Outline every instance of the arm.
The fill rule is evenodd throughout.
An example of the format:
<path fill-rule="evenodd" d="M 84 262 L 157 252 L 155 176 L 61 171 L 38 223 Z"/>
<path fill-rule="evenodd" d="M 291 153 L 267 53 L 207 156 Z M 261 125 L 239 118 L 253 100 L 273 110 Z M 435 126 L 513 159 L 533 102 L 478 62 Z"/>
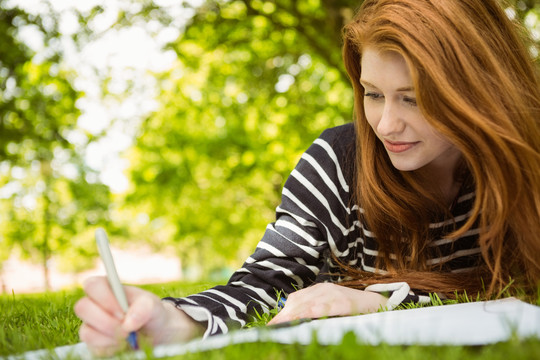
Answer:
<path fill-rule="evenodd" d="M 284 308 L 269 323 L 269 325 L 307 318 L 320 318 L 330 316 L 341 316 L 370 313 L 386 308 L 388 300 L 386 297 L 376 292 L 366 291 L 349 288 L 333 283 L 320 283 L 291 294 L 288 298 Z"/>
<path fill-rule="evenodd" d="M 288 294 L 311 285 L 319 275 L 325 261 L 324 251 L 329 250 L 341 257 L 354 255 L 350 244 L 355 244 L 357 235 L 353 230 L 354 219 L 348 219 L 354 211 L 348 208 L 349 198 L 349 187 L 340 162 L 343 154 L 334 149 L 336 141 L 351 144 L 355 132 L 351 125 L 337 132 L 333 130 L 325 133 L 306 151 L 286 182 L 282 194 L 282 202 L 276 211 L 276 221 L 268 226 L 253 255 L 248 258 L 241 269 L 235 272 L 226 286 L 219 286 L 202 293 L 179 299 L 167 298 L 207 328 L 206 335 L 227 332 L 230 327 L 236 328 L 244 325 L 255 310 L 260 313 L 276 306 L 277 291 Z M 344 140 L 343 133 L 350 137 Z"/>
<path fill-rule="evenodd" d="M 168 298 L 161 301 L 154 295 L 136 288 L 125 287 L 130 309 L 126 317 L 113 315 L 119 312 L 111 305 L 117 302 L 99 298 L 100 293 L 107 294 L 104 289 L 92 286 L 85 287 L 88 296 L 77 304 L 76 313 L 83 321 L 80 338 L 96 351 L 108 354 L 118 348 L 129 331 L 138 330 L 147 335 L 153 343 L 184 341 L 199 335 L 204 331 L 206 335 L 227 332 L 229 328 L 243 326 L 254 311 L 265 312 L 276 306 L 276 291 L 282 291 L 287 294 L 306 287 L 315 281 L 324 263 L 324 252 L 328 249 L 340 257 L 352 256 L 357 236 L 353 230 L 355 226 L 348 218 L 353 211 L 347 207 L 349 188 L 341 171 L 340 156 L 334 152 L 331 142 L 344 139 L 333 132 L 314 143 L 303 156 L 284 187 L 282 201 L 276 212 L 276 222 L 269 225 L 254 253 L 232 277 L 226 286 L 221 286 L 184 298 Z M 354 129 L 344 129 L 348 135 Z"/>
<path fill-rule="evenodd" d="M 403 282 L 381 283 L 368 286 L 363 290 L 354 289 L 334 283 L 321 283 L 296 292 L 289 296 L 283 309 L 268 323 L 271 325 L 306 318 L 319 318 L 331 316 L 341 316 L 365 314 L 385 310 L 392 310 L 402 303 L 412 302 L 421 303 L 428 303 L 432 300 L 427 296 L 414 295 L 407 283 Z"/>

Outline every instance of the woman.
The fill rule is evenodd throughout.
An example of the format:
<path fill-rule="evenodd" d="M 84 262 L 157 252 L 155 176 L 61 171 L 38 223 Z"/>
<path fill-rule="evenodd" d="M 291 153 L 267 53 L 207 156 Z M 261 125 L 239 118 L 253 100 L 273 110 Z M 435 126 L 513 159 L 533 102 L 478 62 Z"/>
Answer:
<path fill-rule="evenodd" d="M 510 22 L 496 1 L 366 1 L 358 17 L 345 30 L 344 60 L 355 91 L 358 142 L 361 150 L 357 154 L 359 165 L 357 195 L 363 207 L 366 221 L 377 235 L 386 239 L 378 248 L 384 252 L 401 254 L 394 262 L 383 256 L 384 268 L 409 272 L 411 283 L 418 274 L 409 270 L 436 270 L 426 259 L 431 239 L 426 224 L 455 205 L 455 195 L 460 187 L 469 186 L 475 190 L 475 199 L 466 222 L 444 237 L 454 240 L 471 231 L 478 231 L 478 244 L 485 264 L 479 267 L 489 294 L 507 287 L 510 278 L 524 286 L 537 285 L 540 275 L 540 241 L 538 237 L 540 208 L 540 88 L 537 68 L 518 34 L 518 27 Z M 396 57 L 398 53 L 411 71 L 412 89 L 416 89 L 415 104 L 429 125 L 459 152 L 457 160 L 448 159 L 441 170 L 425 167 L 413 171 L 399 167 L 384 135 L 374 129 L 370 116 L 375 98 L 381 95 L 367 84 L 362 84 L 364 59 L 373 50 Z M 475 273 L 456 277 L 447 289 L 479 290 L 483 283 L 470 284 L 480 277 Z M 434 286 L 426 286 L 431 291 L 441 291 L 438 273 L 420 275 L 427 281 L 437 279 Z M 401 241 L 401 236 L 409 240 L 405 243 Z M 383 146 L 389 151 L 385 157 Z"/>
<path fill-rule="evenodd" d="M 344 30 L 344 61 L 354 89 L 356 123 L 326 130 L 308 149 L 285 184 L 275 223 L 271 223 L 254 253 L 226 284 L 182 299 L 170 298 L 162 300 L 138 288 L 125 287 L 131 308 L 124 317 L 104 278 L 92 278 L 84 285 L 87 296 L 79 301 L 74 309 L 83 322 L 79 335 L 95 353 L 111 353 L 120 347 L 130 330 L 146 334 L 155 343 L 185 341 L 196 336 L 214 334 L 244 325 L 254 310 L 264 311 L 277 305 L 276 291 L 289 295 L 284 308 L 270 323 L 296 319 L 364 313 L 410 301 L 424 301 L 428 291 L 448 295 L 464 291 L 492 296 L 510 284 L 527 292 L 540 282 L 540 241 L 537 234 L 540 229 L 540 95 L 538 73 L 515 24 L 511 23 L 495 0 L 365 0 L 356 17 Z"/>

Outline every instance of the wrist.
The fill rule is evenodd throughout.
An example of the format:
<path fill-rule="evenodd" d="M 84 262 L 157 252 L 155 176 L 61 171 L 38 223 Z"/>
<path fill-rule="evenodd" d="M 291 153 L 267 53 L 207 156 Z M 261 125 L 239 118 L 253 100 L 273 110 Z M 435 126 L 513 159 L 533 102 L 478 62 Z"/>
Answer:
<path fill-rule="evenodd" d="M 183 311 L 175 306 L 175 304 L 169 301 L 162 301 L 162 304 L 165 310 L 166 324 L 162 332 L 157 340 L 158 343 L 166 343 L 185 342 L 203 335 L 206 329 L 200 324 L 194 320 Z"/>

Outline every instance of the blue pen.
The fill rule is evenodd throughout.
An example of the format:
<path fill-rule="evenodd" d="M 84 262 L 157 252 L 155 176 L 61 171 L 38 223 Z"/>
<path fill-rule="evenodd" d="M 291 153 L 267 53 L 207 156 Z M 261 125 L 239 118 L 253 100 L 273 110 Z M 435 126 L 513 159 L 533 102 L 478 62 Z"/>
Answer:
<path fill-rule="evenodd" d="M 110 250 L 108 238 L 104 229 L 98 228 L 95 233 L 96 240 L 99 252 L 105 267 L 110 286 L 116 298 L 124 313 L 127 313 L 129 307 L 123 287 L 119 279 Z M 138 350 L 137 336 L 135 332 L 131 332 L 128 337 L 127 340 L 132 349 Z"/>

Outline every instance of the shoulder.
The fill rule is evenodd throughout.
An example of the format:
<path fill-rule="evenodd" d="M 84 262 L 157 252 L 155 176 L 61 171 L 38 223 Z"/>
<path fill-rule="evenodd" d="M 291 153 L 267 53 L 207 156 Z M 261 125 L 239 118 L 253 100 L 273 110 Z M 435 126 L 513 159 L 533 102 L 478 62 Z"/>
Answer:
<path fill-rule="evenodd" d="M 355 152 L 355 130 L 353 122 L 338 126 L 326 129 L 320 135 L 313 143 L 313 144 L 307 152 L 326 153 L 330 152 L 334 156 L 341 160 L 346 156 Z"/>
<path fill-rule="evenodd" d="M 346 124 L 326 129 L 322 133 L 319 138 L 329 143 L 333 147 L 342 147 L 343 145 L 354 144 L 356 136 L 355 135 L 355 129 L 353 123 L 348 123 Z"/>
<path fill-rule="evenodd" d="M 352 181 L 356 159 L 356 141 L 355 128 L 353 122 L 338 126 L 326 129 L 322 133 L 314 142 L 312 146 L 308 149 L 307 153 L 320 160 L 326 159 L 331 160 L 343 173 L 348 182 Z"/>

